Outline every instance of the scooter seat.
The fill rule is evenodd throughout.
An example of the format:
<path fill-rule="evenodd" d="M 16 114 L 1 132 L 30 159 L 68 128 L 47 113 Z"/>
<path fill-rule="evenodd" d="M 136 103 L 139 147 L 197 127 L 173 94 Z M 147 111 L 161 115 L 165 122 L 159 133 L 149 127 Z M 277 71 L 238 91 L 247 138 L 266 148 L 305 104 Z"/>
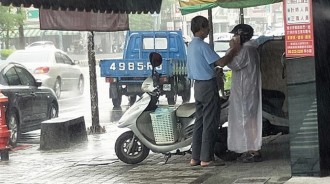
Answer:
<path fill-rule="evenodd" d="M 176 112 L 176 116 L 179 117 L 188 117 L 192 116 L 195 112 L 196 111 L 195 107 L 195 103 L 186 103 L 181 105 L 177 108 Z"/>

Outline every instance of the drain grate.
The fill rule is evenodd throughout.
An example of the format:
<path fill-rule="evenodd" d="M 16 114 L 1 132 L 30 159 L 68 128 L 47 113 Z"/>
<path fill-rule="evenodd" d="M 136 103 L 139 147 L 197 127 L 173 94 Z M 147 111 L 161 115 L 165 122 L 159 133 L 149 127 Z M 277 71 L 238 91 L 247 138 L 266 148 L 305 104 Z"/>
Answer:
<path fill-rule="evenodd" d="M 237 180 L 232 183 L 234 184 L 264 184 L 271 178 L 257 177 L 252 177 L 250 178 L 245 178 L 237 179 Z"/>

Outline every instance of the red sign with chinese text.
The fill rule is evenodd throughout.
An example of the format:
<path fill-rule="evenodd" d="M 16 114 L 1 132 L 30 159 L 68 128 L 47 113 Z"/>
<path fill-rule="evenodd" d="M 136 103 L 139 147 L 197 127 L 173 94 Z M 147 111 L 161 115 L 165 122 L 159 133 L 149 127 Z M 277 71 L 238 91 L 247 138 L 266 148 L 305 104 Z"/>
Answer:
<path fill-rule="evenodd" d="M 313 28 L 312 5 L 312 0 L 284 0 L 283 3 L 284 10 L 285 34 L 285 39 L 286 57 L 314 56 L 314 39 Z"/>

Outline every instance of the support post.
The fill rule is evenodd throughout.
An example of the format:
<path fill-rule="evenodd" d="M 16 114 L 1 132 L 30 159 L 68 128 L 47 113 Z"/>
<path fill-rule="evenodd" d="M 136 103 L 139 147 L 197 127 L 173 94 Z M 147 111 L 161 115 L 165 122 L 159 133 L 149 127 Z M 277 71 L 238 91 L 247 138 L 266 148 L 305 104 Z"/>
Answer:
<path fill-rule="evenodd" d="M 98 134 L 103 133 L 105 132 L 105 128 L 100 126 L 99 119 L 98 100 L 97 84 L 96 77 L 96 63 L 94 45 L 94 34 L 95 33 L 91 32 L 88 35 L 88 62 L 89 66 L 90 86 L 90 93 L 91 105 L 92 125 L 88 130 L 88 134 Z"/>
<path fill-rule="evenodd" d="M 240 12 L 239 19 L 240 24 L 244 24 L 244 12 L 243 8 L 240 8 Z"/>
<path fill-rule="evenodd" d="M 208 14 L 209 26 L 210 30 L 209 35 L 209 44 L 212 50 L 213 48 L 214 50 L 214 44 L 213 29 L 213 24 L 212 13 L 212 9 L 210 9 L 212 8 L 208 9 Z"/>

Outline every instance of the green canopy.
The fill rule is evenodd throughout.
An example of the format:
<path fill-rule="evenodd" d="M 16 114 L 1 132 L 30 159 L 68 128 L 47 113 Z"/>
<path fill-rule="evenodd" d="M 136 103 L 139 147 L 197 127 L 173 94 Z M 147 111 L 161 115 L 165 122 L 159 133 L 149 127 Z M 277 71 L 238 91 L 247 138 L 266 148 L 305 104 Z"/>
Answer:
<path fill-rule="evenodd" d="M 271 4 L 275 3 L 282 2 L 282 0 L 179 0 L 181 14 L 184 15 L 191 13 L 197 12 L 202 10 L 206 10 L 212 8 L 219 7 L 217 6 L 224 8 L 242 8 L 253 7 L 263 5 Z"/>

